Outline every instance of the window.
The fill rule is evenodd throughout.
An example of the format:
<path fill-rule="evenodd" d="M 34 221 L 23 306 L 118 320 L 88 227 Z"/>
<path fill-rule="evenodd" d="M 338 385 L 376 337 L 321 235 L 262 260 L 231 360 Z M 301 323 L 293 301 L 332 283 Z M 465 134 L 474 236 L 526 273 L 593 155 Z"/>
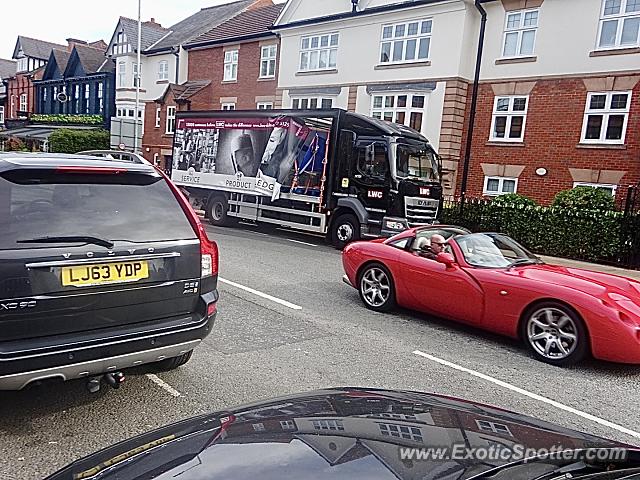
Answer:
<path fill-rule="evenodd" d="M 296 429 L 295 422 L 292 420 L 287 420 L 283 421 L 280 421 L 281 428 L 284 430 L 294 430 Z"/>
<path fill-rule="evenodd" d="M 258 102 L 257 105 L 257 109 L 260 110 L 266 110 L 273 109 L 273 103 L 271 102 Z"/>
<path fill-rule="evenodd" d="M 234 103 L 223 103 L 222 106 L 222 110 L 235 110 L 236 108 L 236 104 Z"/>
<path fill-rule="evenodd" d="M 574 182 L 573 187 L 591 187 L 599 189 L 605 191 L 611 195 L 615 197 L 616 193 L 617 185 L 607 184 L 592 183 L 582 182 Z"/>
<path fill-rule="evenodd" d="M 640 0 L 603 0 L 597 46 L 602 49 L 615 48 L 636 47 L 640 45 L 639 30 L 640 32 Z"/>
<path fill-rule="evenodd" d="M 265 431 L 265 427 L 263 423 L 254 423 L 256 424 L 252 424 L 253 430 L 257 432 Z"/>
<path fill-rule="evenodd" d="M 223 81 L 232 81 L 237 80 L 238 64 L 238 50 L 230 50 L 225 52 L 224 59 L 224 74 Z"/>
<path fill-rule="evenodd" d="M 164 60 L 158 63 L 158 80 L 162 81 L 164 80 L 168 80 L 169 78 L 169 66 L 168 61 Z"/>
<path fill-rule="evenodd" d="M 90 86 L 89 84 L 85 84 L 84 89 L 84 113 L 89 114 L 90 112 Z"/>
<path fill-rule="evenodd" d="M 406 125 L 418 131 L 422 131 L 422 126 L 426 100 L 425 94 L 416 94 L 403 93 L 399 94 L 374 95 L 372 101 L 371 116 L 375 118 Z"/>
<path fill-rule="evenodd" d="M 18 59 L 17 64 L 17 72 L 23 72 L 28 70 L 28 59 L 27 57 L 23 57 Z"/>
<path fill-rule="evenodd" d="M 0 106 L 0 124 L 3 124 L 5 120 L 4 107 L 5 106 Z"/>
<path fill-rule="evenodd" d="M 157 107 L 159 108 L 156 108 L 155 122 L 155 127 L 158 128 L 160 127 L 161 119 L 161 108 Z"/>
<path fill-rule="evenodd" d="M 276 68 L 277 45 L 272 45 L 268 46 L 261 47 L 261 61 L 260 78 L 274 77 Z"/>
<path fill-rule="evenodd" d="M 378 423 L 379 428 L 381 435 L 404 439 L 419 442 L 423 442 L 423 436 L 420 428 L 401 424 L 396 424 Z"/>
<path fill-rule="evenodd" d="M 20 95 L 19 100 L 19 110 L 22 112 L 26 112 L 28 108 L 27 95 L 28 94 L 24 93 Z"/>
<path fill-rule="evenodd" d="M 174 106 L 168 106 L 167 108 L 166 123 L 166 133 L 169 134 L 173 134 L 175 131 L 175 123 L 176 107 Z"/>
<path fill-rule="evenodd" d="M 118 63 L 118 86 L 121 87 L 126 87 L 126 62 L 122 61 Z"/>
<path fill-rule="evenodd" d="M 153 163 L 155 166 L 159 166 L 160 164 L 159 155 L 158 153 L 154 153 L 153 158 Z"/>
<path fill-rule="evenodd" d="M 139 66 L 138 63 L 133 63 L 133 87 L 137 87 L 140 85 L 141 79 L 141 72 L 139 75 L 138 70 Z"/>
<path fill-rule="evenodd" d="M 490 139 L 494 141 L 519 142 L 523 141 L 528 105 L 528 96 L 500 96 L 495 98 Z"/>
<path fill-rule="evenodd" d="M 315 430 L 345 431 L 342 420 L 337 420 L 329 419 L 327 420 L 313 420 L 312 423 Z"/>
<path fill-rule="evenodd" d="M 328 109 L 332 108 L 333 102 L 332 98 L 308 97 L 302 98 L 292 98 L 292 108 L 295 109 L 318 109 L 316 108 Z"/>
<path fill-rule="evenodd" d="M 517 193 L 517 184 L 518 180 L 517 178 L 501 177 L 492 177 L 486 176 L 484 182 L 483 194 L 488 195 L 495 196 L 510 193 Z"/>
<path fill-rule="evenodd" d="M 389 163 L 387 159 L 387 149 L 382 143 L 371 143 L 367 145 L 361 144 L 357 148 L 356 152 L 357 156 L 357 163 L 356 167 L 359 173 L 369 178 L 373 177 L 378 179 L 382 179 L 386 178 L 389 168 Z"/>
<path fill-rule="evenodd" d="M 308 71 L 334 69 L 337 67 L 337 56 L 339 37 L 338 33 L 302 37 L 301 42 L 300 65 L 300 71 Z"/>
<path fill-rule="evenodd" d="M 115 55 L 126 53 L 128 53 L 131 51 L 131 47 L 128 41 L 126 34 L 122 31 L 119 31 L 116 37 L 116 41 L 112 47 L 112 54 Z"/>
<path fill-rule="evenodd" d="M 600 93 L 588 93 L 581 140 L 582 143 L 602 143 L 623 144 L 625 139 L 626 130 L 630 106 L 631 92 L 604 92 Z"/>
<path fill-rule="evenodd" d="M 380 63 L 397 63 L 421 61 L 429 60 L 430 47 L 432 27 L 432 20 L 423 20 L 391 25 L 383 25 L 382 30 L 381 48 L 380 59 Z"/>
<path fill-rule="evenodd" d="M 512 436 L 512 435 L 507 425 L 502 424 L 488 421 L 477 420 L 476 422 L 478 427 L 481 431 L 495 433 L 499 434 Z"/>
<path fill-rule="evenodd" d="M 512 57 L 532 55 L 534 53 L 536 30 L 537 32 L 539 12 L 538 10 L 523 10 L 514 12 L 508 12 L 506 16 L 502 57 Z"/>
<path fill-rule="evenodd" d="M 99 113 L 103 113 L 104 109 L 104 97 L 103 90 L 104 86 L 103 82 L 99 82 L 101 83 L 98 83 L 98 92 L 97 92 L 99 108 Z"/>

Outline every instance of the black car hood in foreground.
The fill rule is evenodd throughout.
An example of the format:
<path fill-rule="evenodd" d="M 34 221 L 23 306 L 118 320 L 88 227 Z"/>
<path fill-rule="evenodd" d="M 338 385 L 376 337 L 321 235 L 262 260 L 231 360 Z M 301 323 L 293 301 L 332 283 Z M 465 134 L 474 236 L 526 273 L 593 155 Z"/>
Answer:
<path fill-rule="evenodd" d="M 622 446 L 608 440 L 560 427 L 535 419 L 492 407 L 442 396 L 413 392 L 401 392 L 354 388 L 322 390 L 265 401 L 214 414 L 196 417 L 125 441 L 75 462 L 52 476 L 50 480 L 108 479 L 112 480 L 151 479 L 207 480 L 220 479 L 354 479 L 463 479 L 513 461 L 475 458 L 466 459 L 414 460 L 400 457 L 403 447 L 428 448 L 478 448 L 523 446 L 528 448 L 549 449 L 554 446 L 569 449 Z"/>

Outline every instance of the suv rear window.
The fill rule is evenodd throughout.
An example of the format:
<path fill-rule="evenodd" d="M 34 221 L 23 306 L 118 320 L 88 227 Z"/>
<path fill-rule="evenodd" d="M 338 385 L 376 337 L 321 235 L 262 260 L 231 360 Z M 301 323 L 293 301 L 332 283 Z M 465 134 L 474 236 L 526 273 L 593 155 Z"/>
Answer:
<path fill-rule="evenodd" d="M 48 236 L 91 236 L 113 241 L 147 242 L 189 239 L 195 239 L 196 235 L 180 205 L 164 179 L 157 175 L 133 173 L 110 175 L 102 174 L 56 173 L 50 170 L 18 170 L 4 173 L 0 178 L 0 249 L 37 248 L 34 244 L 17 243 L 18 241 Z"/>

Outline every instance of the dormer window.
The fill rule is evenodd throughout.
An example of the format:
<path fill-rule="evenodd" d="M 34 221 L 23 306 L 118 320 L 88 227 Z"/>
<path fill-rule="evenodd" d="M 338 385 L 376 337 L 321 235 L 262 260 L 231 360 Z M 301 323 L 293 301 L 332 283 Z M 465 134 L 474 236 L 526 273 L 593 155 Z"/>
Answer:
<path fill-rule="evenodd" d="M 112 55 L 126 54 L 131 52 L 131 46 L 129 43 L 127 36 L 124 32 L 125 31 L 121 31 L 117 33 L 115 41 L 112 47 Z"/>
<path fill-rule="evenodd" d="M 28 57 L 23 57 L 18 59 L 17 64 L 17 72 L 23 72 L 28 71 Z"/>

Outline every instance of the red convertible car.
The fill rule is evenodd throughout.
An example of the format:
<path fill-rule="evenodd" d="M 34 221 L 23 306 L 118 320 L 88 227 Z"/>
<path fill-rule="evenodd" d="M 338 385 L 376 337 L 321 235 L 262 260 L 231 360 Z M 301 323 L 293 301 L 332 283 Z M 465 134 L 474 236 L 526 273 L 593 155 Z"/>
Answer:
<path fill-rule="evenodd" d="M 614 275 L 545 264 L 508 236 L 494 233 L 471 233 L 459 227 L 431 226 L 410 229 L 388 239 L 352 243 L 344 249 L 342 257 L 346 282 L 357 289 L 365 306 L 376 311 L 389 311 L 398 305 L 523 340 L 539 360 L 560 366 L 576 363 L 588 355 L 604 360 L 625 363 L 640 363 L 640 282 Z M 446 238 L 443 251 L 434 253 L 429 244 L 434 233 Z"/>

